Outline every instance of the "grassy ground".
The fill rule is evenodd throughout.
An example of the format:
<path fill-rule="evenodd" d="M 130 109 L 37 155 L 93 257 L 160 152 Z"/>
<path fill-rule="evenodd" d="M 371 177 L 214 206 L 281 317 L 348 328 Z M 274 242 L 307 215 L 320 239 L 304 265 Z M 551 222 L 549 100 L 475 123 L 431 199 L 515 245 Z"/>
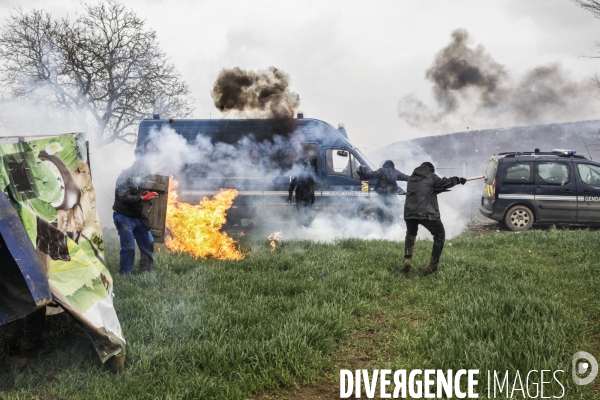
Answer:
<path fill-rule="evenodd" d="M 552 230 L 516 234 L 508 232 L 460 237 L 447 244 L 438 276 L 423 278 L 422 271 L 427 264 L 431 242 L 417 242 L 414 270 L 405 277 L 392 267 L 402 259 L 402 244 L 383 241 L 342 240 L 332 244 L 287 241 L 273 253 L 266 241 L 245 241 L 249 256 L 241 262 L 219 262 L 193 259 L 181 254 L 158 253 L 155 272 L 122 279 L 116 274 L 118 258 L 116 241 L 108 242 L 107 258 L 115 279 L 115 303 L 129 346 L 125 373 L 116 376 L 102 367 L 86 337 L 66 319 L 50 318 L 47 331 L 49 353 L 31 362 L 25 370 L 0 376 L 0 388 L 6 398 L 37 398 L 44 395 L 67 399 L 112 398 L 143 399 L 217 398 L 221 399 L 270 398 L 339 398 L 339 369 L 409 369 L 418 368 L 528 371 L 534 369 L 565 369 L 561 380 L 567 391 L 566 398 L 599 399 L 596 383 L 583 387 L 574 386 L 570 375 L 571 356 L 582 349 L 600 357 L 599 291 L 600 271 L 600 232 Z M 558 384 L 544 395 L 560 395 Z M 484 392 L 484 371 L 480 378 L 480 394 Z"/>

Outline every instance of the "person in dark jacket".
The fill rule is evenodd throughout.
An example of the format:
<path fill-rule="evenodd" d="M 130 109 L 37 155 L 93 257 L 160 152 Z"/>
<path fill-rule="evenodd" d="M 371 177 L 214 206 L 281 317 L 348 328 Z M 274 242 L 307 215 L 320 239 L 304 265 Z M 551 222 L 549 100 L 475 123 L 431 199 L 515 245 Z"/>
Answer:
<path fill-rule="evenodd" d="M 396 169 L 394 163 L 390 160 L 386 160 L 378 170 L 370 172 L 367 171 L 364 165 L 359 166 L 358 173 L 361 179 L 377 179 L 374 189 L 380 197 L 384 206 L 384 211 L 383 220 L 391 223 L 394 219 L 393 207 L 398 205 L 395 197 L 402 189 L 398 186 L 397 181 L 408 181 L 409 176 Z"/>
<path fill-rule="evenodd" d="M 409 176 L 396 169 L 394 164 L 391 160 L 387 160 L 383 163 L 382 167 L 375 171 L 371 172 L 366 171 L 366 167 L 363 165 L 359 166 L 358 171 L 361 179 L 369 179 L 376 178 L 377 182 L 374 189 L 379 195 L 383 195 L 385 199 L 390 195 L 394 195 L 398 194 L 398 186 L 397 181 L 408 181 Z"/>
<path fill-rule="evenodd" d="M 120 238 L 120 263 L 119 274 L 124 275 L 130 275 L 133 271 L 135 256 L 135 242 L 140 250 L 140 262 L 139 267 L 140 271 L 148 271 L 152 269 L 153 259 L 154 241 L 150 232 L 150 224 L 148 219 L 142 212 L 143 206 L 142 202 L 150 200 L 158 196 L 156 192 L 141 193 L 139 186 L 149 175 L 149 171 L 143 160 L 137 159 L 132 166 L 121 173 L 116 182 L 113 219 Z"/>
<path fill-rule="evenodd" d="M 307 227 L 311 224 L 314 217 L 312 211 L 312 207 L 315 201 L 315 191 L 314 193 L 315 182 L 311 168 L 311 163 L 307 162 L 302 165 L 302 170 L 297 177 L 293 177 L 288 190 L 289 194 L 287 201 L 291 205 L 292 197 L 295 189 L 296 195 L 296 205 L 300 222 L 303 226 Z"/>
<path fill-rule="evenodd" d="M 405 241 L 404 272 L 408 272 L 411 268 L 413 251 L 419 223 L 432 233 L 434 241 L 430 262 L 425 271 L 426 276 L 437 271 L 440 257 L 443 249 L 445 238 L 445 231 L 441 220 L 437 198 L 437 194 L 446 191 L 459 183 L 464 185 L 467 179 L 457 177 L 441 178 L 436 175 L 433 163 L 425 162 L 414 170 L 408 181 L 404 213 L 407 231 Z"/>

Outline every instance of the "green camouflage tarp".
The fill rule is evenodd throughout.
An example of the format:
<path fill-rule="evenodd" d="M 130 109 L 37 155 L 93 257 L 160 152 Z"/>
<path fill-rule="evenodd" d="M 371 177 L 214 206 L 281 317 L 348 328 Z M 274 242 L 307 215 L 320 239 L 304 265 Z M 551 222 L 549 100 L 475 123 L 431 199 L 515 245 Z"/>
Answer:
<path fill-rule="evenodd" d="M 29 237 L 49 271 L 49 283 L 54 301 L 82 324 L 89 334 L 103 363 L 112 356 L 125 356 L 125 340 L 113 304 L 113 280 L 105 265 L 101 222 L 97 213 L 95 194 L 87 161 L 85 134 L 78 133 L 34 140 L 3 139 L 0 143 L 0 188 L 7 196 L 17 211 Z"/>

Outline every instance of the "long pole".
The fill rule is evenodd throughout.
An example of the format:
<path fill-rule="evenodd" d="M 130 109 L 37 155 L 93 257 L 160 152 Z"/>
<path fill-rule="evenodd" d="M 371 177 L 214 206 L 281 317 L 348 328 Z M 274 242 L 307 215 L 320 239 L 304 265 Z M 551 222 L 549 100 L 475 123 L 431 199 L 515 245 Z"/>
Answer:
<path fill-rule="evenodd" d="M 485 177 L 485 175 L 479 175 L 477 176 L 466 178 L 467 181 L 482 179 L 486 178 Z"/>

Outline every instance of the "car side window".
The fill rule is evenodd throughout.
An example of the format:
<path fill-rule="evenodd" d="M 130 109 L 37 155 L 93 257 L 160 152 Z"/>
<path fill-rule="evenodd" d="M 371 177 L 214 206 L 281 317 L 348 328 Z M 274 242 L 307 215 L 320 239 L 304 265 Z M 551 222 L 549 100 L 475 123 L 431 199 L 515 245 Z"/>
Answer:
<path fill-rule="evenodd" d="M 339 149 L 326 149 L 326 172 L 331 175 L 339 175 L 344 176 L 350 178 L 352 177 L 351 162 L 351 155 L 348 151 Z"/>
<path fill-rule="evenodd" d="M 504 172 L 503 183 L 508 184 L 532 184 L 533 182 L 532 166 L 531 163 L 517 163 L 509 166 L 505 168 Z"/>
<path fill-rule="evenodd" d="M 554 162 L 545 162 L 541 163 L 537 163 L 536 183 L 544 185 L 555 185 L 559 186 L 564 185 L 570 182 L 570 171 L 568 165 L 564 163 Z"/>
<path fill-rule="evenodd" d="M 598 166 L 587 164 L 577 164 L 579 174 L 582 182 L 595 187 L 600 187 L 600 167 Z"/>

